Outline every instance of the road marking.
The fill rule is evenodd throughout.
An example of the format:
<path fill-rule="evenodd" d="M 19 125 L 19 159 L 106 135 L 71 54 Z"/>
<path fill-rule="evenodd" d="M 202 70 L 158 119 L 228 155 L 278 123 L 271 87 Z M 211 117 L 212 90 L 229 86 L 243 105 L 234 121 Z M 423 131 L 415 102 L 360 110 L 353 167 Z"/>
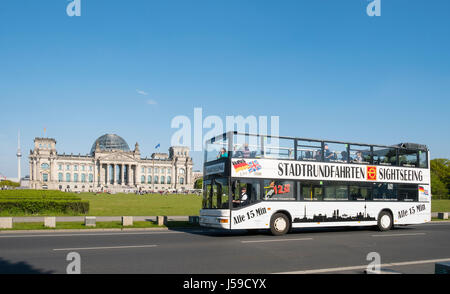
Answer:
<path fill-rule="evenodd" d="M 298 271 L 284 272 L 276 273 L 279 274 L 309 274 L 324 273 L 342 271 L 346 271 L 363 269 L 367 269 L 368 265 L 360 265 L 358 266 L 340 267 L 330 268 L 307 270 Z M 404 266 L 409 265 L 413 265 L 431 263 L 441 262 L 445 262 L 450 261 L 450 258 L 444 258 L 442 259 L 420 260 L 416 261 L 398 262 L 381 264 L 380 266 L 383 267 Z"/>
<path fill-rule="evenodd" d="M 294 241 L 312 240 L 314 239 L 312 238 L 300 238 L 296 239 L 285 239 L 267 240 L 252 240 L 240 241 L 243 243 L 258 243 L 273 242 L 277 242 Z"/>
<path fill-rule="evenodd" d="M 53 251 L 68 251 L 87 250 L 94 250 L 113 249 L 118 249 L 137 248 L 150 248 L 157 247 L 157 245 L 136 245 L 134 246 L 123 246 L 105 247 L 94 247 L 76 248 L 67 248 L 53 249 Z"/>
<path fill-rule="evenodd" d="M 370 235 L 373 237 L 385 237 L 402 236 L 413 236 L 422 235 L 426 235 L 426 233 L 407 233 L 403 234 L 384 234 Z"/>
<path fill-rule="evenodd" d="M 186 232 L 178 231 L 165 231 L 161 232 L 155 231 L 149 231 L 147 232 L 132 232 L 134 233 L 128 232 L 106 233 L 102 232 L 80 233 L 69 234 L 65 233 L 53 234 L 46 234 L 24 235 L 0 235 L 0 238 L 18 238 L 39 237 L 62 237 L 85 236 L 103 236 L 126 235 L 135 235 L 158 234 L 179 234 L 184 233 Z"/>

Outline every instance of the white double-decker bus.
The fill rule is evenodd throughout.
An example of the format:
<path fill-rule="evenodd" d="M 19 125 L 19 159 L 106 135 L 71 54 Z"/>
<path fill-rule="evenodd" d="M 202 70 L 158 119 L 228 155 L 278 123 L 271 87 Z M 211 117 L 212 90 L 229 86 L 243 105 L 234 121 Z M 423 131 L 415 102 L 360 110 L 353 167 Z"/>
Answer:
<path fill-rule="evenodd" d="M 203 202 L 200 217 L 200 226 L 232 230 L 239 229 L 270 229 L 274 235 L 281 235 L 289 232 L 291 228 L 349 226 L 376 226 L 383 231 L 391 229 L 395 225 L 419 224 L 431 221 L 431 199 L 429 151 L 425 145 L 406 143 L 390 146 L 310 139 L 245 134 L 236 132 L 229 132 L 206 141 L 204 161 Z"/>

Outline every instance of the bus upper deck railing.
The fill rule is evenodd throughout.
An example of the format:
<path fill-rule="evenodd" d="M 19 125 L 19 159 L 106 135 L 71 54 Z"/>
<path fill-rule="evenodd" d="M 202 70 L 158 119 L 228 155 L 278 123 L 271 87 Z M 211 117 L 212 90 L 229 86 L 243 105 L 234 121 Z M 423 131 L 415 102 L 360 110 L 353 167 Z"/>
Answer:
<path fill-rule="evenodd" d="M 410 143 L 403 143 L 391 146 L 337 141 L 286 137 L 248 134 L 235 132 L 228 132 L 207 141 L 205 148 L 205 162 L 214 161 L 223 157 L 244 158 L 292 160 L 324 162 L 368 164 L 411 167 L 428 168 L 428 149 L 425 145 Z"/>

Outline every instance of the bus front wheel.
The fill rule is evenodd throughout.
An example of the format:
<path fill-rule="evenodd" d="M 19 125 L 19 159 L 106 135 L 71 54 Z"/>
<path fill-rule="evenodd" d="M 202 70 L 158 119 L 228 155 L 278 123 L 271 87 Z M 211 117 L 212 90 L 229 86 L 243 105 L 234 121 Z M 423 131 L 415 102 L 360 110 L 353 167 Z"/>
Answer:
<path fill-rule="evenodd" d="M 378 229 L 381 231 L 387 231 L 391 229 L 393 225 L 393 220 L 392 216 L 389 212 L 385 211 L 381 211 L 378 218 Z"/>
<path fill-rule="evenodd" d="M 285 214 L 281 213 L 277 213 L 272 216 L 271 220 L 270 229 L 272 234 L 276 236 L 283 235 L 287 233 L 289 231 L 290 227 L 290 221 L 288 217 Z"/>

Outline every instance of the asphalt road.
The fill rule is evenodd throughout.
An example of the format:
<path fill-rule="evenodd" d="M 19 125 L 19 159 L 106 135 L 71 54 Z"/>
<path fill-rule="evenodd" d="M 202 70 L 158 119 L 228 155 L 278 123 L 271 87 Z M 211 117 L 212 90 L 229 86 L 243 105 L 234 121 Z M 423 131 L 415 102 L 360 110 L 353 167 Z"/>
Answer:
<path fill-rule="evenodd" d="M 380 254 L 382 269 L 388 269 L 401 273 L 434 273 L 434 262 L 439 261 L 450 261 L 450 223 L 432 223 L 397 228 L 386 233 L 367 228 L 303 229 L 281 237 L 276 237 L 264 232 L 255 233 L 239 232 L 234 233 L 199 229 L 191 230 L 59 233 L 52 232 L 34 233 L 0 233 L 0 273 L 66 273 L 66 269 L 70 261 L 65 260 L 69 252 L 79 252 L 81 259 L 81 273 L 161 273 L 196 274 L 231 273 L 236 274 L 281 273 L 362 273 L 369 263 L 366 256 L 372 251 Z"/>

